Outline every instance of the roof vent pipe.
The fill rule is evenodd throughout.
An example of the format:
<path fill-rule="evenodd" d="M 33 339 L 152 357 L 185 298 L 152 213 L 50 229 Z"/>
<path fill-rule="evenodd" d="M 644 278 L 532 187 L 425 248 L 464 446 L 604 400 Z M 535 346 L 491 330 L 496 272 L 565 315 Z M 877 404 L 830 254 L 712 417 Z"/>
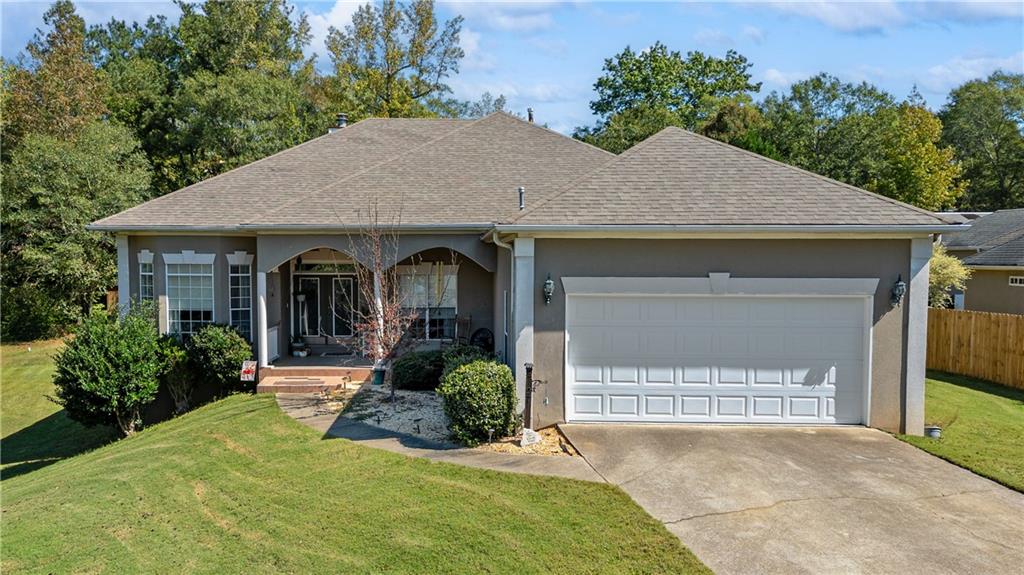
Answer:
<path fill-rule="evenodd" d="M 531 123 L 535 122 L 534 121 L 534 111 L 532 107 L 527 108 L 528 120 Z"/>
<path fill-rule="evenodd" d="M 525 210 L 525 187 L 521 186 L 517 188 L 519 203 L 519 210 Z"/>
<path fill-rule="evenodd" d="M 347 126 L 347 113 L 339 113 L 336 117 L 336 125 L 328 129 L 328 133 L 333 133 Z"/>

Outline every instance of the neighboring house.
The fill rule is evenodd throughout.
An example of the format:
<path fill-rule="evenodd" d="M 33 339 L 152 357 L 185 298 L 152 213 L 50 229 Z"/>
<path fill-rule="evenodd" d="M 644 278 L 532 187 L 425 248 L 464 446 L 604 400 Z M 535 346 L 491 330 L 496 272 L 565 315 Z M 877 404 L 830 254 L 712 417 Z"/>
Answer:
<path fill-rule="evenodd" d="M 927 275 L 933 235 L 957 229 L 930 213 L 676 128 L 669 128 L 617 156 L 500 112 L 475 121 L 431 119 L 369 119 L 96 222 L 90 228 L 117 233 L 121 297 L 158 300 L 163 330 L 186 334 L 211 321 L 235 324 L 255 341 L 262 374 L 288 363 L 288 343 L 294 336 L 344 354 L 353 332 L 352 315 L 344 303 L 355 289 L 351 235 L 359 233 L 370 203 L 402 213 L 397 257 L 410 304 L 431 315 L 416 327 L 422 338 L 445 341 L 462 325 L 494 334 L 494 351 L 515 370 L 522 406 L 526 363 L 534 364 L 536 427 L 561 422 L 701 422 L 862 425 L 920 434 L 923 424 Z M 894 288 L 907 288 L 893 303 Z"/>
<path fill-rule="evenodd" d="M 1002 313 L 1024 314 L 1024 209 L 1002 210 L 985 215 L 973 221 L 967 230 L 944 235 L 942 240 L 949 253 L 961 259 L 972 272 L 972 277 L 967 283 L 963 295 L 955 298 L 956 307 L 969 310 Z"/>

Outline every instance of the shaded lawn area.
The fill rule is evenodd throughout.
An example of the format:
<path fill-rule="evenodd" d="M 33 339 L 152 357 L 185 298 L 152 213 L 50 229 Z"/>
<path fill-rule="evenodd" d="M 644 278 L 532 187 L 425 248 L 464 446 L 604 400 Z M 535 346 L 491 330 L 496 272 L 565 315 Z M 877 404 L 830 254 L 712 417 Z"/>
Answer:
<path fill-rule="evenodd" d="M 935 455 L 1019 491 L 1024 492 L 1024 391 L 1018 390 L 968 377 L 938 372 L 929 372 L 926 384 L 926 424 L 942 426 L 941 439 L 900 435 L 901 439 Z"/>
<path fill-rule="evenodd" d="M 159 572 L 512 573 L 700 573 L 707 569 L 662 526 L 633 503 L 623 491 L 611 485 L 494 472 L 412 458 L 360 446 L 342 439 L 325 439 L 282 413 L 271 396 L 234 395 L 145 430 L 137 435 L 4 482 L 4 572 Z"/>
<path fill-rule="evenodd" d="M 62 344 L 61 339 L 24 344 L 0 346 L 0 442 L 0 477 L 6 479 L 44 466 L 59 460 L 104 444 L 117 436 L 113 429 L 103 427 L 87 428 L 67 418 L 62 408 L 45 397 L 53 394 L 52 377 L 54 371 L 53 356 Z"/>

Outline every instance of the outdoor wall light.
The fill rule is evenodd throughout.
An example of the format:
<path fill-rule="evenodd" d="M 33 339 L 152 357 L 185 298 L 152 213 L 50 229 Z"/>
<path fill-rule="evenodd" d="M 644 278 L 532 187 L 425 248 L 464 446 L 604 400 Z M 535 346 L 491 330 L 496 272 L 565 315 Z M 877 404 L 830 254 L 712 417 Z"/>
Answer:
<path fill-rule="evenodd" d="M 545 305 L 550 304 L 552 297 L 554 293 L 554 283 L 549 274 L 547 278 L 543 284 L 543 293 Z"/>
<path fill-rule="evenodd" d="M 907 285 L 902 279 L 902 275 L 900 274 L 892 289 L 891 298 L 891 303 L 892 307 L 898 306 L 901 302 L 907 290 Z"/>

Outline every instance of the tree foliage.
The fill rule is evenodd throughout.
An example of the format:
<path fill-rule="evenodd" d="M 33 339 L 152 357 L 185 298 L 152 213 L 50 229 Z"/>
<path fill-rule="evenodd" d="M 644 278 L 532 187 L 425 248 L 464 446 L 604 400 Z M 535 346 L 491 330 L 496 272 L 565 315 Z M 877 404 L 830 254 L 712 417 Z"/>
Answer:
<path fill-rule="evenodd" d="M 158 355 L 158 334 L 153 310 L 147 307 L 133 309 L 127 316 L 119 320 L 113 315 L 97 310 L 86 317 L 64 349 L 55 357 L 56 371 L 53 382 L 56 388 L 56 401 L 66 410 L 70 418 L 86 425 L 109 425 L 116 428 L 125 436 L 131 435 L 141 427 L 143 408 L 156 398 L 163 361 Z"/>
<path fill-rule="evenodd" d="M 751 94 L 760 90 L 760 83 L 751 82 L 750 64 L 745 57 L 731 50 L 722 59 L 699 52 L 689 52 L 685 57 L 658 42 L 647 50 L 635 53 L 629 46 L 614 57 L 605 60 L 602 75 L 594 84 L 596 98 L 589 105 L 599 119 L 597 126 L 576 128 L 575 137 L 617 154 L 669 125 L 696 130 L 711 120 L 725 104 L 739 102 L 751 102 Z"/>
<path fill-rule="evenodd" d="M 343 31 L 331 26 L 327 41 L 327 50 L 334 67 L 334 76 L 328 84 L 328 96 L 334 106 L 347 111 L 353 120 L 369 117 L 432 116 L 432 110 L 451 89 L 445 82 L 450 75 L 456 73 L 464 53 L 458 42 L 463 18 L 459 16 L 441 24 L 436 17 L 433 0 L 413 0 L 406 4 L 391 0 L 382 0 L 378 6 L 369 3 L 360 7 Z"/>
<path fill-rule="evenodd" d="M 971 80 L 953 90 L 940 114 L 943 127 L 942 141 L 953 148 L 957 157 L 964 165 L 964 178 L 970 181 L 961 207 L 971 210 L 993 210 L 1024 207 L 1024 74 L 1014 74 L 998 71 L 983 79 Z"/>
<path fill-rule="evenodd" d="M 935 243 L 929 268 L 929 307 L 948 308 L 952 302 L 952 290 L 965 290 L 966 282 L 971 278 L 971 270 L 964 265 L 961 260 L 948 254 L 943 244 Z"/>

